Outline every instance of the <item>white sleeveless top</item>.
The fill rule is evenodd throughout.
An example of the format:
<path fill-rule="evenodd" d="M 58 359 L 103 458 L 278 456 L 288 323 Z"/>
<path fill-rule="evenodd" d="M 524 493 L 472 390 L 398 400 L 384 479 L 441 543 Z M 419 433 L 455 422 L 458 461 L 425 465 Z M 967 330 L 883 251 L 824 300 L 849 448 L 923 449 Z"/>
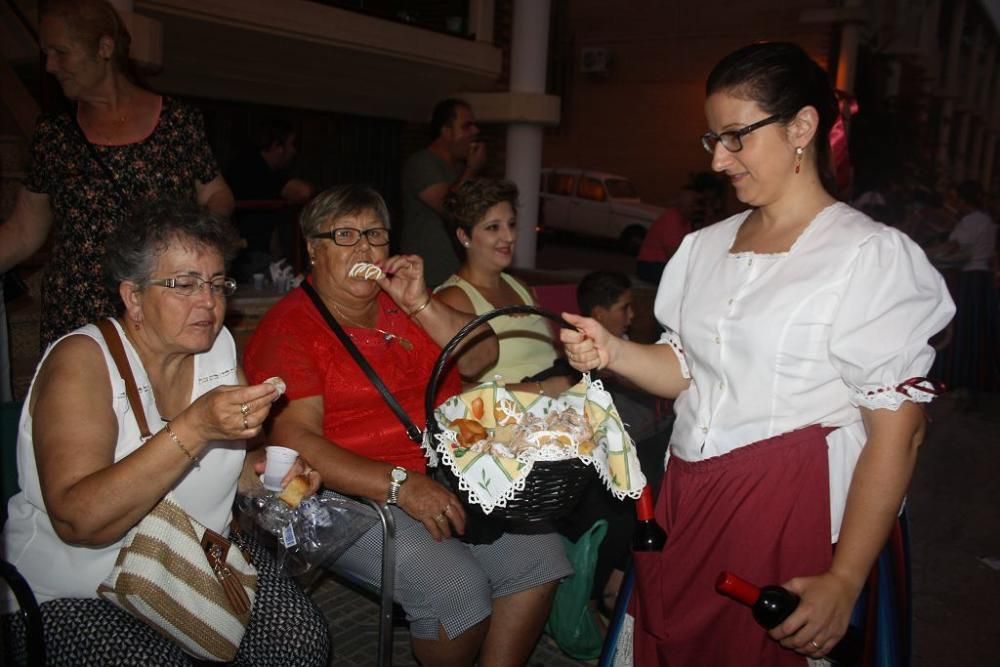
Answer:
<path fill-rule="evenodd" d="M 72 546 L 62 541 L 52 527 L 42 498 L 32 439 L 32 420 L 28 407 L 37 372 L 20 418 L 17 447 L 19 493 L 8 502 L 8 517 L 3 534 L 4 557 L 15 565 L 29 583 L 39 603 L 65 597 L 95 598 L 98 584 L 110 573 L 123 540 L 101 547 Z M 232 506 L 246 453 L 244 441 L 211 442 L 200 456 L 200 466 L 191 468 L 176 484 L 173 491 L 177 500 L 191 516 L 216 532 L 228 534 Z M 195 355 L 193 379 L 192 401 L 217 386 L 238 384 L 235 342 L 227 329 L 223 328 L 209 351 Z M 118 436 L 114 461 L 119 461 L 142 445 L 138 424 L 131 413 L 124 385 L 102 335 L 95 325 L 89 324 L 66 335 L 86 335 L 95 340 L 104 354 L 111 381 L 114 411 L 118 422 Z M 148 378 L 136 352 L 115 320 L 132 370 L 150 429 L 155 433 L 162 424 Z M 16 608 L 9 593 L 6 600 L 0 599 L 0 607 Z M 46 350 L 39 368 L 55 345 L 57 341 Z"/>

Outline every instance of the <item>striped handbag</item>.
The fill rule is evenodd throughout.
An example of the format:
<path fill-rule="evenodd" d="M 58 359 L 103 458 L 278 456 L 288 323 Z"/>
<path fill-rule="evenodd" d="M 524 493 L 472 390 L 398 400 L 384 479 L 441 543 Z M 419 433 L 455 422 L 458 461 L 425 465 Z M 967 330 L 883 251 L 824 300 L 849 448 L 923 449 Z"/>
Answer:
<path fill-rule="evenodd" d="M 197 658 L 227 662 L 234 659 L 248 624 L 257 589 L 257 570 L 239 548 L 221 535 L 207 528 L 188 515 L 172 495 L 168 493 L 126 536 L 111 573 L 97 588 L 98 595 L 142 620 Z M 151 437 L 134 380 L 117 332 L 108 319 L 98 324 L 126 386 L 126 392 L 144 440 Z"/>

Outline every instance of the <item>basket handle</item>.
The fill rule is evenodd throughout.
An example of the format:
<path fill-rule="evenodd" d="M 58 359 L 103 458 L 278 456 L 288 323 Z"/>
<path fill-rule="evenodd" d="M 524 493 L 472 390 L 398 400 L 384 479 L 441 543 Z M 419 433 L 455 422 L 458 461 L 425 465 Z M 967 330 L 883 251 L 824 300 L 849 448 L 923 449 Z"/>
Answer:
<path fill-rule="evenodd" d="M 534 306 L 521 304 L 505 306 L 489 311 L 478 316 L 462 327 L 443 348 L 432 370 L 430 379 L 426 389 L 425 398 L 425 412 L 427 423 L 427 434 L 437 433 L 437 424 L 433 414 L 434 410 L 434 402 L 443 369 L 453 351 L 470 332 L 476 329 L 484 323 L 501 316 L 517 314 L 533 314 L 542 316 L 559 323 L 562 328 L 576 329 L 559 315 Z"/>

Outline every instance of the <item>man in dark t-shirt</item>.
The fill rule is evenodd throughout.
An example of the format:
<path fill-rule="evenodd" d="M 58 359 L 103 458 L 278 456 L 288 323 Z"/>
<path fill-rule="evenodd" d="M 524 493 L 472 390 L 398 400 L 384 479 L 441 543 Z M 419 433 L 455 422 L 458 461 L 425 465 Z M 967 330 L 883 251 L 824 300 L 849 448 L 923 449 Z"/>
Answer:
<path fill-rule="evenodd" d="M 430 287 L 438 286 L 459 269 L 459 261 L 454 249 L 455 242 L 442 219 L 443 204 L 448 192 L 465 180 L 476 177 L 486 164 L 486 152 L 484 144 L 478 140 L 479 129 L 471 108 L 467 102 L 456 98 L 450 98 L 438 103 L 433 112 L 430 127 L 432 141 L 426 148 L 411 156 L 404 165 L 401 186 L 404 217 L 400 241 L 401 252 L 420 255 L 424 261 L 426 283 Z"/>
<path fill-rule="evenodd" d="M 256 128 L 252 146 L 230 164 L 225 175 L 236 200 L 235 219 L 241 236 L 246 242 L 246 247 L 237 260 L 235 270 L 238 278 L 245 280 L 251 273 L 264 272 L 274 256 L 288 254 L 289 248 L 278 239 L 277 244 L 273 238 L 275 231 L 294 223 L 294 217 L 287 207 L 305 203 L 314 193 L 313 185 L 305 181 L 289 177 L 289 169 L 297 154 L 295 130 L 287 120 L 266 117 Z"/>

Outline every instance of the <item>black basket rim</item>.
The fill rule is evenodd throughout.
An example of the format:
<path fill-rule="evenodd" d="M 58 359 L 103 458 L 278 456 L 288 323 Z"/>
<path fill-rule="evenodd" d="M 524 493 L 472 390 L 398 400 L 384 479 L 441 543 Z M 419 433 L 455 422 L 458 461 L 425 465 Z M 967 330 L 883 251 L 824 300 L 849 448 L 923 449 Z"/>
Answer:
<path fill-rule="evenodd" d="M 486 322 L 501 316 L 516 314 L 533 314 L 545 317 L 558 323 L 563 328 L 574 329 L 576 328 L 559 315 L 549 311 L 530 305 L 519 304 L 501 307 L 479 315 L 461 328 L 443 348 L 432 370 L 425 394 L 426 433 L 430 439 L 431 448 L 437 448 L 432 436 L 440 432 L 434 414 L 434 401 L 443 370 L 453 351 L 468 334 Z"/>

